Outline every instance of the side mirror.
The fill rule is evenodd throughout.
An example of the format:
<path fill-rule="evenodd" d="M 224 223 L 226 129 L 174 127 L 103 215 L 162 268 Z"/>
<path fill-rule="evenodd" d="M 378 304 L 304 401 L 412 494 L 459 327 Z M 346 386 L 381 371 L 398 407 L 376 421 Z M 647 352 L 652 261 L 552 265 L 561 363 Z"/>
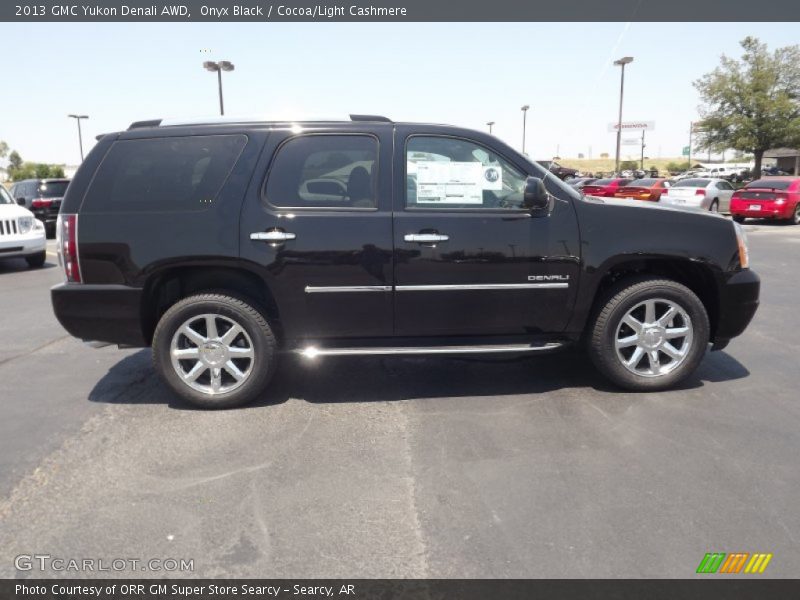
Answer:
<path fill-rule="evenodd" d="M 24 206 L 25 204 L 25 199 L 20 197 L 16 199 L 17 204 L 20 205 Z"/>
<path fill-rule="evenodd" d="M 528 177 L 526 181 L 523 199 L 523 206 L 533 211 L 540 211 L 549 207 L 550 201 L 550 197 L 545 187 L 544 183 L 541 179 L 534 177 Z"/>

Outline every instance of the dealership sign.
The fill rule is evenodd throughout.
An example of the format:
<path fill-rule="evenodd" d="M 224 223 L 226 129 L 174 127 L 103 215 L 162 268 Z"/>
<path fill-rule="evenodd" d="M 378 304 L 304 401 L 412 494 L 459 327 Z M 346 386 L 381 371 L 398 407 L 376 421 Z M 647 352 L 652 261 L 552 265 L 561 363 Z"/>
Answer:
<path fill-rule="evenodd" d="M 628 122 L 622 122 L 621 126 L 622 132 L 631 131 L 637 131 L 646 130 L 650 131 L 655 129 L 655 121 L 630 121 Z M 608 124 L 608 132 L 618 132 L 619 124 L 615 122 Z"/>

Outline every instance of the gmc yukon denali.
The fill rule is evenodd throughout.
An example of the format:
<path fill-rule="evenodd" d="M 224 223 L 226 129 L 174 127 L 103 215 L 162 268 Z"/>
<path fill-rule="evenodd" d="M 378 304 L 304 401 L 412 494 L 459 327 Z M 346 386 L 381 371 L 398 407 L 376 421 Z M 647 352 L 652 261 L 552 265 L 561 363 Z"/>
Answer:
<path fill-rule="evenodd" d="M 493 136 L 453 126 L 401 123 L 377 116 L 353 115 L 344 121 L 144 121 L 100 138 L 67 189 L 58 222 L 58 247 L 66 282 L 51 289 L 54 312 L 68 332 L 96 346 L 152 347 L 154 365 L 168 387 L 189 402 L 204 407 L 231 407 L 255 399 L 268 383 L 282 354 L 293 353 L 310 360 L 346 355 L 541 353 L 583 344 L 596 368 L 620 388 L 642 391 L 667 389 L 693 373 L 710 345 L 719 350 L 744 331 L 758 307 L 759 277 L 748 268 L 748 251 L 741 227 L 720 215 L 663 208 L 657 205 L 586 197 Z"/>

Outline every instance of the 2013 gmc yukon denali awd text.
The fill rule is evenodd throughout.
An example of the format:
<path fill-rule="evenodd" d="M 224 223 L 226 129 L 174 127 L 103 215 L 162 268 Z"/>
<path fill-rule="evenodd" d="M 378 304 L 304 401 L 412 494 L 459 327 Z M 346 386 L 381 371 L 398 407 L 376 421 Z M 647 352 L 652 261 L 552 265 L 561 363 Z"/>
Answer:
<path fill-rule="evenodd" d="M 169 387 L 189 402 L 206 407 L 229 407 L 250 401 L 267 386 L 282 353 L 298 353 L 310 359 L 331 355 L 388 354 L 535 353 L 584 343 L 595 366 L 618 386 L 631 390 L 658 390 L 672 386 L 694 371 L 710 344 L 719 349 L 744 330 L 758 306 L 759 277 L 748 269 L 747 245 L 740 226 L 718 215 L 663 208 L 653 204 L 585 197 L 493 136 L 452 126 L 399 123 L 378 116 L 352 115 L 349 120 L 290 122 L 138 122 L 123 132 L 103 136 L 81 166 L 64 198 L 58 225 L 58 246 L 67 281 L 51 289 L 55 314 L 69 333 L 88 342 L 152 347 L 155 367 Z"/>

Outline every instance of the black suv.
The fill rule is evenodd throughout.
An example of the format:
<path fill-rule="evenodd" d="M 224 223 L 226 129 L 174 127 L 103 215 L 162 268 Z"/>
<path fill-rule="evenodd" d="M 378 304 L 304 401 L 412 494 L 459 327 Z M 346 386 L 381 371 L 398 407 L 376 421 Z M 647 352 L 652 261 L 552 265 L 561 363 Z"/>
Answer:
<path fill-rule="evenodd" d="M 541 160 L 536 162 L 561 179 L 565 181 L 576 177 L 579 172 L 577 169 L 562 166 L 555 161 Z"/>
<path fill-rule="evenodd" d="M 136 122 L 126 131 L 103 136 L 81 166 L 67 192 L 59 219 L 58 244 L 67 282 L 51 289 L 56 317 L 72 335 L 95 343 L 153 347 L 154 365 L 167 384 L 188 402 L 207 407 L 234 406 L 253 399 L 266 387 L 282 353 L 296 353 L 311 361 L 325 356 L 490 353 L 541 353 L 584 342 L 595 365 L 616 384 L 632 390 L 658 390 L 677 383 L 695 370 L 710 343 L 720 349 L 746 328 L 758 306 L 759 278 L 748 267 L 746 242 L 739 226 L 719 215 L 662 208 L 657 205 L 585 197 L 493 136 L 452 126 L 395 123 L 381 117 L 353 115 L 348 122 Z"/>
<path fill-rule="evenodd" d="M 13 197 L 19 205 L 23 206 L 32 212 L 36 218 L 44 223 L 48 235 L 52 235 L 55 230 L 57 218 L 62 201 L 69 184 L 70 179 L 27 179 L 14 183 L 10 190 Z"/>

